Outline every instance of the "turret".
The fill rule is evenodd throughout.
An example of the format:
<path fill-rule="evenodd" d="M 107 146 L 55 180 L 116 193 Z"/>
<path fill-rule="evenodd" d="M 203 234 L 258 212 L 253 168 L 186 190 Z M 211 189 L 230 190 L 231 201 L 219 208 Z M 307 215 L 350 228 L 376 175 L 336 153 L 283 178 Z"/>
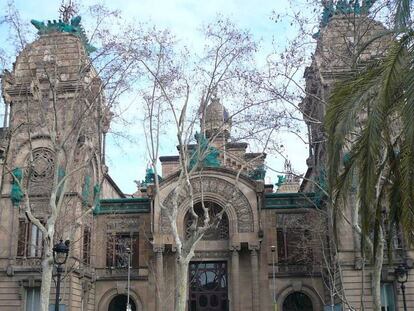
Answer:
<path fill-rule="evenodd" d="M 205 120 L 204 124 L 205 128 L 205 136 L 213 142 L 220 141 L 223 143 L 226 143 L 230 136 L 231 128 L 231 120 L 228 112 L 224 106 L 220 102 L 220 100 L 215 93 L 211 99 L 210 104 L 206 107 L 205 116 L 204 115 Z"/>

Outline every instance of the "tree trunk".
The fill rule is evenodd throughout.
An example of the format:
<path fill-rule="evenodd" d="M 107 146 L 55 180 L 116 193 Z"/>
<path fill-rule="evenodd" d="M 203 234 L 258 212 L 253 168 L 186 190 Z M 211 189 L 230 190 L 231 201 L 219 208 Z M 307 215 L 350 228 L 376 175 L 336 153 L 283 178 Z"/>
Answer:
<path fill-rule="evenodd" d="M 175 292 L 175 307 L 174 311 L 185 311 L 187 303 L 188 285 L 188 267 L 189 265 L 187 260 L 183 260 L 177 257 L 176 266 L 176 280 L 175 285 L 176 283 Z"/>
<path fill-rule="evenodd" d="M 49 309 L 50 291 L 52 283 L 53 263 L 53 257 L 52 246 L 45 242 L 44 253 L 44 257 L 42 261 L 42 273 L 41 288 L 40 299 L 41 311 L 48 311 Z"/>
<path fill-rule="evenodd" d="M 372 289 L 373 303 L 374 311 L 381 311 L 381 275 L 384 257 L 384 241 L 382 227 L 379 230 L 379 240 L 375 255 L 375 260 L 373 269 L 372 280 Z"/>

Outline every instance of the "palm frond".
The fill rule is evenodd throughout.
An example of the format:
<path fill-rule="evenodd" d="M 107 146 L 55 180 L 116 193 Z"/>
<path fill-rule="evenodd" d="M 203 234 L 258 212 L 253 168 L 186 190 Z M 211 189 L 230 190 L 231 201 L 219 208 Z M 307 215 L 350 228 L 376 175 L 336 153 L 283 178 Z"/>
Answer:
<path fill-rule="evenodd" d="M 410 25 L 411 19 L 411 10 L 412 0 L 397 0 L 396 3 L 396 8 L 394 18 L 395 22 L 394 23 L 397 30 L 407 29 Z"/>
<path fill-rule="evenodd" d="M 336 86 L 331 96 L 326 115 L 325 124 L 328 136 L 328 172 L 330 189 L 335 202 L 343 201 L 352 187 L 356 187 L 360 204 L 360 212 L 361 228 L 365 237 L 371 236 L 374 240 L 374 248 L 378 247 L 385 221 L 390 225 L 401 224 L 407 231 L 414 223 L 413 202 L 414 192 L 414 85 L 412 35 L 407 33 L 390 44 L 385 58 L 372 64 L 362 72 Z M 344 153 L 349 153 L 348 163 L 343 166 L 341 161 Z M 357 179 L 353 173 L 357 171 Z M 389 207 L 384 210 L 384 205 Z"/>

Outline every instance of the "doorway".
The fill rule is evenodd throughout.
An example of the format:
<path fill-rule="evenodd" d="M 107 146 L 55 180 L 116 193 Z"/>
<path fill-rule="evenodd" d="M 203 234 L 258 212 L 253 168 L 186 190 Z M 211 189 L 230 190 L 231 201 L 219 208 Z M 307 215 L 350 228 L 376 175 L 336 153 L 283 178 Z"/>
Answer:
<path fill-rule="evenodd" d="M 205 261 L 201 262 L 191 262 L 189 269 L 189 311 L 228 311 L 228 290 L 227 263 L 224 261 Z"/>
<path fill-rule="evenodd" d="M 127 296 L 125 295 L 116 295 L 111 301 L 108 308 L 108 311 L 119 311 L 126 310 L 127 300 Z M 131 310 L 134 311 L 136 311 L 136 306 L 134 302 L 130 297 Z"/>
<path fill-rule="evenodd" d="M 282 310 L 285 311 L 313 311 L 313 307 L 311 299 L 305 294 L 301 292 L 294 292 L 290 294 L 289 294 L 284 301 Z"/>

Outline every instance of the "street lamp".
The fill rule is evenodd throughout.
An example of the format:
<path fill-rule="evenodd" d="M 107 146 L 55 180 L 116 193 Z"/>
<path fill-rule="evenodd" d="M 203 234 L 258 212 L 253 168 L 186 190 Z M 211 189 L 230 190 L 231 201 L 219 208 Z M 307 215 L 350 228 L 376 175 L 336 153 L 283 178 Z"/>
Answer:
<path fill-rule="evenodd" d="M 57 267 L 57 279 L 56 292 L 55 307 L 55 311 L 59 311 L 60 289 L 60 284 L 61 274 L 63 270 L 61 266 L 65 264 L 67 260 L 69 252 L 69 246 L 70 240 L 66 240 L 63 244 L 63 240 L 61 239 L 59 243 L 55 244 L 52 250 L 53 250 L 53 255 L 54 263 Z"/>
<path fill-rule="evenodd" d="M 405 283 L 407 282 L 408 278 L 408 266 L 405 264 L 401 264 L 395 269 L 395 273 L 398 284 L 399 282 L 401 287 L 403 297 L 403 301 L 404 311 L 407 311 L 406 301 L 405 294 Z"/>
<path fill-rule="evenodd" d="M 272 258 L 272 266 L 273 290 L 273 305 L 275 311 L 276 309 L 276 295 L 275 272 L 275 254 L 276 248 L 273 244 L 273 246 L 271 246 Z"/>
<path fill-rule="evenodd" d="M 131 305 L 130 302 L 130 278 L 131 260 L 131 250 L 130 248 L 126 248 L 126 251 L 128 255 L 128 272 L 127 289 L 127 300 L 126 311 L 132 311 Z"/>

